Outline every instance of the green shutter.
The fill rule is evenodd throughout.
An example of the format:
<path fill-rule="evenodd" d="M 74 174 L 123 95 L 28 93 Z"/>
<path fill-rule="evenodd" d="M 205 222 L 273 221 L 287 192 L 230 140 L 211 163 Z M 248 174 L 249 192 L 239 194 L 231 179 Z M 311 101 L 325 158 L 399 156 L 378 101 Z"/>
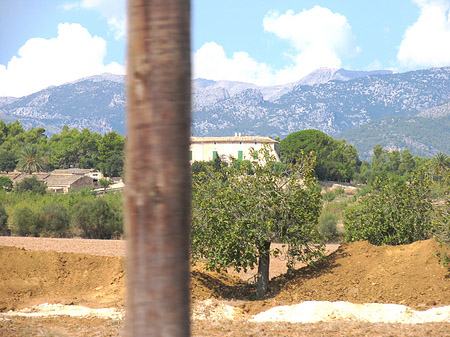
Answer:
<path fill-rule="evenodd" d="M 213 151 L 213 159 L 216 159 L 218 156 L 217 151 Z"/>
<path fill-rule="evenodd" d="M 243 151 L 238 151 L 238 158 L 239 160 L 243 160 Z"/>
<path fill-rule="evenodd" d="M 193 156 L 192 155 L 192 151 L 188 151 L 190 152 L 190 161 L 192 161 Z"/>

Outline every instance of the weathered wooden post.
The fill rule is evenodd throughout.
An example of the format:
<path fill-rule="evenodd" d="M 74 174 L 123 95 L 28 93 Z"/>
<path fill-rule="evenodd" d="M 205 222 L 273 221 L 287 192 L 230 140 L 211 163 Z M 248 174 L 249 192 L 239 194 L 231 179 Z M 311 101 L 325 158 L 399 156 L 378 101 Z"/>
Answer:
<path fill-rule="evenodd" d="M 125 221 L 127 240 L 127 292 L 126 331 L 128 336 L 190 336 L 189 308 L 189 242 L 190 202 L 189 146 L 190 122 L 190 0 L 128 0 L 127 112 L 127 133 L 125 183 Z"/>

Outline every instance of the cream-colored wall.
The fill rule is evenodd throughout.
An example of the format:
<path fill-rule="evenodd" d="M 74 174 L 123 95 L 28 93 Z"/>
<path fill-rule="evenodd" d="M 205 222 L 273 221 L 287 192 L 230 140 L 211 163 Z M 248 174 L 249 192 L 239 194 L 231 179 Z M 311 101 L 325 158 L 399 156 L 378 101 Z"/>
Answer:
<path fill-rule="evenodd" d="M 243 159 L 247 160 L 251 159 L 250 154 L 250 149 L 253 149 L 255 151 L 259 151 L 263 146 L 268 145 L 270 146 L 272 154 L 276 156 L 278 162 L 280 161 L 275 146 L 277 143 L 246 142 L 235 141 L 237 142 L 216 142 L 216 144 L 213 142 L 206 142 L 192 143 L 190 146 L 190 151 L 192 151 L 192 158 L 191 162 L 196 161 L 209 161 L 213 159 L 213 151 L 217 151 L 218 155 L 224 160 L 229 161 L 231 156 L 238 160 L 238 152 L 243 150 Z"/>

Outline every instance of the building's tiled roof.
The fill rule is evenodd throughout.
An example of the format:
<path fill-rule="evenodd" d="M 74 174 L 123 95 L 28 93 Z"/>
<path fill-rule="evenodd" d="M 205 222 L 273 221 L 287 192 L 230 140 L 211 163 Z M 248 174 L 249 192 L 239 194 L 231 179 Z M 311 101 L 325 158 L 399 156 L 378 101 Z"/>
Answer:
<path fill-rule="evenodd" d="M 22 181 L 23 179 L 28 178 L 36 177 L 38 181 L 45 181 L 46 178 L 51 175 L 49 173 L 39 172 L 40 173 L 36 173 L 30 174 L 22 173 L 18 175 L 12 179 L 14 183 L 18 183 Z"/>
<path fill-rule="evenodd" d="M 49 175 L 49 177 L 48 177 L 44 180 L 48 187 L 64 187 L 69 186 L 75 182 L 80 179 L 87 179 L 83 176 L 77 175 Z"/>
<path fill-rule="evenodd" d="M 71 169 L 58 169 L 51 172 L 53 176 L 54 175 L 83 175 L 88 174 L 92 172 L 96 172 L 96 170 L 94 169 L 84 169 L 75 168 Z"/>
<path fill-rule="evenodd" d="M 254 143 L 254 142 L 263 143 L 278 143 L 278 142 L 268 137 L 254 136 L 235 136 L 233 137 L 191 137 L 191 143 L 195 143 L 216 142 L 224 142 L 228 143 L 233 142 Z"/>
<path fill-rule="evenodd" d="M 47 173 L 42 172 L 30 174 L 22 173 L 20 172 L 0 173 L 0 176 L 7 177 L 11 179 L 14 183 L 18 183 L 27 178 L 36 177 L 38 181 L 45 182 L 48 187 L 64 187 L 69 186 L 75 182 L 80 179 L 93 179 L 91 178 L 77 173 L 71 174 L 54 174 L 54 170 L 53 172 Z M 57 171 L 67 171 L 65 170 L 56 170 Z M 90 171 L 89 169 L 85 171 Z"/>

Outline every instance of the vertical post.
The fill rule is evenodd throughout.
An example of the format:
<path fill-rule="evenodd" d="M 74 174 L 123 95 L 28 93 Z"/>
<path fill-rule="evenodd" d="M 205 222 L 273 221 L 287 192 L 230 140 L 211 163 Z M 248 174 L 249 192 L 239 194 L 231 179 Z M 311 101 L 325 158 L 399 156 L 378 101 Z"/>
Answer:
<path fill-rule="evenodd" d="M 190 336 L 189 301 L 189 253 L 190 189 L 189 152 L 191 80 L 190 71 L 190 0 L 128 0 L 127 102 L 128 107 L 125 182 L 125 221 L 127 240 L 127 294 L 126 331 L 129 336 Z"/>

